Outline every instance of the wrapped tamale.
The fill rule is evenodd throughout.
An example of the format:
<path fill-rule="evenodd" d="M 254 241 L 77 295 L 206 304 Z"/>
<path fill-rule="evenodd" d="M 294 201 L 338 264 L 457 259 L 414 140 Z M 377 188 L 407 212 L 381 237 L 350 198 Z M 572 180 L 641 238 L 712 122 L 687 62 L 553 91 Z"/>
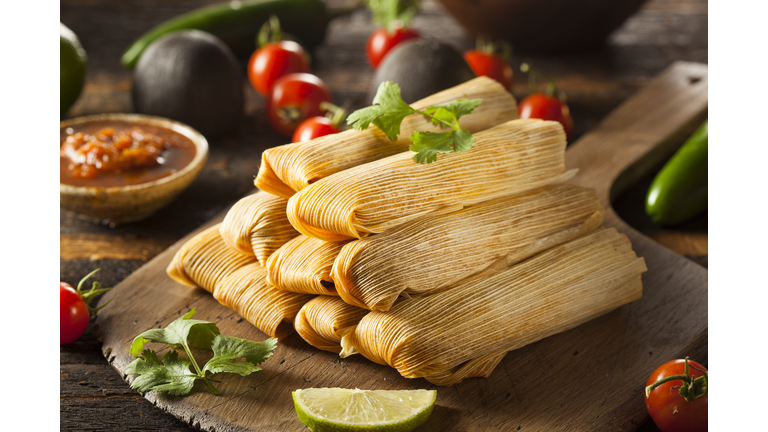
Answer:
<path fill-rule="evenodd" d="M 450 386 L 458 383 L 467 378 L 488 378 L 507 353 L 506 349 L 501 351 L 488 354 L 472 359 L 458 366 L 436 374 L 424 378 L 434 384 L 442 386 Z"/>
<path fill-rule="evenodd" d="M 294 332 L 293 322 L 298 312 L 304 304 L 314 297 L 310 295 L 277 290 L 266 284 L 266 269 L 254 262 L 235 271 L 216 284 L 213 295 L 220 303 L 232 309 L 267 335 L 282 339 Z"/>
<path fill-rule="evenodd" d="M 333 242 L 328 242 L 301 235 L 289 241 L 272 254 L 267 261 L 267 282 L 277 289 L 303 293 L 338 296 L 330 274 L 336 256 L 347 241 Z"/>
<path fill-rule="evenodd" d="M 341 349 L 340 341 L 344 330 L 357 324 L 369 311 L 347 304 L 338 297 L 318 296 L 305 304 L 298 313 L 295 319 L 294 326 L 298 334 L 309 344 L 319 349 L 339 353 Z"/>
<path fill-rule="evenodd" d="M 300 234 L 290 225 L 285 212 L 287 200 L 265 192 L 259 191 L 240 200 L 230 208 L 219 229 L 223 240 L 232 248 L 244 254 L 254 255 L 262 266 L 266 265 L 267 258 L 276 250 L 289 240 Z"/>
<path fill-rule="evenodd" d="M 256 257 L 239 253 L 227 246 L 219 233 L 220 223 L 201 232 L 185 243 L 177 252 L 167 268 L 167 274 L 176 281 L 182 284 L 190 286 L 198 286 L 212 293 L 217 283 L 236 270 L 256 261 Z"/>
<path fill-rule="evenodd" d="M 406 152 L 352 168 L 325 178 L 303 189 L 288 200 L 287 211 L 290 222 L 302 234 L 328 241 L 365 237 L 371 233 L 380 233 L 388 229 L 425 215 L 450 213 L 463 207 L 564 181 L 571 177 L 576 171 L 565 172 L 565 155 L 566 139 L 561 125 L 557 122 L 528 119 L 514 120 L 475 134 L 475 144 L 467 151 L 440 155 L 437 161 L 430 164 L 420 164 L 413 161 L 413 152 Z"/>
<path fill-rule="evenodd" d="M 387 312 L 370 312 L 342 340 L 342 356 L 359 352 L 372 361 L 394 367 L 406 378 L 435 377 L 435 382 L 451 382 L 445 378 L 472 360 L 493 364 L 493 354 L 516 349 L 546 337 L 575 327 L 584 322 L 641 297 L 642 293 L 641 275 L 646 269 L 644 260 L 636 256 L 628 239 L 614 229 L 605 229 L 554 247 L 517 264 L 483 278 L 474 277 L 438 293 L 401 300 Z"/>
<path fill-rule="evenodd" d="M 394 228 L 380 234 L 346 244 L 336 258 L 331 275 L 339 295 L 348 303 L 368 309 L 387 311 L 402 292 L 407 295 L 422 294 L 447 287 L 468 276 L 479 272 L 500 258 L 506 256 L 506 265 L 511 265 L 555 245 L 571 240 L 597 229 L 602 221 L 603 213 L 596 191 L 572 185 L 554 185 L 474 205 L 449 214 L 421 218 Z"/>
<path fill-rule="evenodd" d="M 340 133 L 314 139 L 308 142 L 291 144 L 275 147 L 264 151 L 255 184 L 259 189 L 287 198 L 312 183 L 340 171 L 406 151 L 411 143 L 408 138 L 414 131 L 439 131 L 439 127 L 421 115 L 412 115 L 405 118 L 401 125 L 401 132 L 397 141 L 391 141 L 381 131 L 372 127 L 365 131 L 348 130 Z M 486 77 L 479 77 L 411 104 L 414 108 L 419 109 L 463 99 L 482 99 L 482 103 L 471 113 L 460 118 L 462 127 L 472 132 L 477 132 L 519 117 L 517 105 L 513 96 L 494 80 Z"/>

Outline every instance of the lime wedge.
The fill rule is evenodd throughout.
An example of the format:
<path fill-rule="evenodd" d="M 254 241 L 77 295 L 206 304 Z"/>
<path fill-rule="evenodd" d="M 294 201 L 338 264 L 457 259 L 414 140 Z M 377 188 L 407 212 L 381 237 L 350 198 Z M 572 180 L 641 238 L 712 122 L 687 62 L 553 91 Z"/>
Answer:
<path fill-rule="evenodd" d="M 295 408 L 300 420 L 313 432 L 358 431 L 374 432 L 372 431 L 401 432 L 411 431 L 426 421 L 432 412 L 436 398 L 436 390 L 402 390 L 398 391 L 382 390 L 368 390 L 333 388 L 312 388 L 293 391 Z"/>

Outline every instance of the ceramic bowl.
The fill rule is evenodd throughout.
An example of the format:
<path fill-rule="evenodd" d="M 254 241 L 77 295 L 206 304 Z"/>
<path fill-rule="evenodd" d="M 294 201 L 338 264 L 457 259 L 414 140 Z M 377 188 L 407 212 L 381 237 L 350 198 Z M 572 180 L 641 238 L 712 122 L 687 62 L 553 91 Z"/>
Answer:
<path fill-rule="evenodd" d="M 645 0 L 593 0 L 585 1 L 561 0 L 439 0 L 450 14 L 474 37 L 482 36 L 497 40 L 503 39 L 510 42 L 515 52 L 526 53 L 547 53 L 556 54 L 593 49 L 603 44 L 609 34 L 619 26 L 643 4 Z"/>
<path fill-rule="evenodd" d="M 196 150 L 195 158 L 184 168 L 168 176 L 149 182 L 117 187 L 92 187 L 76 186 L 60 183 L 60 208 L 86 219 L 105 224 L 116 225 L 145 219 L 168 204 L 193 182 L 207 161 L 208 153 L 208 144 L 206 138 L 191 127 L 175 121 L 159 117 L 135 114 L 102 114 L 80 117 L 60 122 L 61 129 L 97 121 L 123 121 L 162 127 L 172 130 L 188 138 L 194 143 Z"/>

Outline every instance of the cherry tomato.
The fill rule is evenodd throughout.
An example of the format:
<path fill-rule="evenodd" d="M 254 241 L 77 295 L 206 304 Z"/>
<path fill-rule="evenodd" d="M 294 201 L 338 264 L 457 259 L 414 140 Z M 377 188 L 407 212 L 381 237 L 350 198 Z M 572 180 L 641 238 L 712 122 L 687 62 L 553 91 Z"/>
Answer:
<path fill-rule="evenodd" d="M 508 91 L 512 89 L 513 83 L 513 69 L 502 58 L 496 55 L 476 50 L 470 50 L 464 53 L 464 58 L 473 71 L 476 76 L 487 76 L 501 83 Z"/>
<path fill-rule="evenodd" d="M 525 98 L 519 105 L 519 118 L 524 119 L 533 118 L 560 122 L 564 129 L 566 136 L 569 137 L 572 131 L 573 121 L 567 105 L 558 98 L 540 93 L 534 93 Z"/>
<path fill-rule="evenodd" d="M 309 72 L 310 68 L 308 57 L 303 49 L 298 43 L 291 41 L 280 41 L 266 44 L 254 52 L 250 58 L 248 66 L 248 76 L 252 85 L 257 91 L 263 95 L 268 95 L 275 81 L 282 76 L 293 73 L 304 73 Z"/>
<path fill-rule="evenodd" d="M 78 292 L 70 285 L 64 282 L 60 282 L 60 345 L 68 344 L 76 340 L 83 334 L 87 327 L 90 317 L 90 313 L 87 305 Z"/>
<path fill-rule="evenodd" d="M 331 102 L 331 97 L 329 89 L 320 79 L 313 75 L 304 73 L 288 74 L 280 78 L 275 82 L 267 101 L 267 113 L 269 121 L 274 130 L 285 136 L 290 137 L 299 125 L 306 119 L 311 117 L 322 116 L 323 112 L 320 108 L 321 102 Z"/>
<path fill-rule="evenodd" d="M 690 402 L 680 395 L 678 389 L 671 388 L 683 384 L 683 380 L 673 380 L 660 385 L 651 391 L 649 396 L 645 400 L 646 406 L 650 415 L 658 427 L 664 432 L 699 432 L 708 430 L 708 393 L 701 396 Z M 665 377 L 675 375 L 681 375 L 685 373 L 685 360 L 677 358 L 662 365 L 653 372 L 647 381 L 646 387 Z M 693 367 L 706 371 L 708 370 L 695 361 L 687 360 L 690 366 L 689 375 L 693 375 L 694 379 L 704 375 L 698 371 Z"/>
<path fill-rule="evenodd" d="M 406 40 L 420 38 L 420 34 L 413 29 L 397 27 L 390 33 L 386 28 L 381 27 L 374 30 L 369 37 L 366 50 L 368 59 L 373 68 L 377 68 L 379 64 L 388 52 L 397 45 Z"/>
<path fill-rule="evenodd" d="M 312 117 L 301 123 L 294 133 L 292 140 L 293 143 L 310 141 L 315 138 L 337 133 L 341 131 L 338 126 L 334 124 L 332 120 L 327 117 Z"/>

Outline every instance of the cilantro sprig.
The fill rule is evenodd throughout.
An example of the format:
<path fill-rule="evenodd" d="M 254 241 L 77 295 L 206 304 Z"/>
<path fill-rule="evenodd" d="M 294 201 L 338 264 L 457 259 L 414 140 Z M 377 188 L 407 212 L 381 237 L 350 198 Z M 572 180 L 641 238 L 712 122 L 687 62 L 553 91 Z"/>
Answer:
<path fill-rule="evenodd" d="M 256 366 L 272 356 L 277 342 L 276 338 L 270 338 L 263 342 L 256 342 L 240 338 L 221 335 L 217 326 L 211 322 L 189 319 L 197 312 L 193 309 L 164 328 L 147 330 L 135 338 L 129 352 L 135 357 L 142 355 L 127 366 L 126 373 L 139 375 L 130 386 L 141 392 L 152 390 L 165 391 L 172 395 L 184 395 L 189 394 L 197 380 L 203 381 L 213 394 L 218 395 L 217 391 L 210 381 L 213 374 L 228 372 L 246 376 L 263 368 Z M 166 343 L 173 348 L 183 348 L 190 360 L 179 359 L 177 351 L 171 350 L 160 359 L 155 351 L 143 348 L 146 342 Z M 191 353 L 192 347 L 203 350 L 212 350 L 214 355 L 201 369 Z M 190 366 L 194 367 L 194 372 L 190 372 Z"/>
<path fill-rule="evenodd" d="M 386 134 L 390 140 L 395 141 L 400 133 L 401 124 L 404 118 L 413 114 L 421 114 L 430 120 L 434 124 L 450 130 L 441 133 L 425 131 L 415 132 L 409 137 L 413 144 L 408 148 L 415 153 L 414 160 L 419 163 L 431 163 L 437 161 L 437 153 L 446 153 L 466 151 L 470 149 L 474 143 L 474 138 L 468 130 L 461 128 L 459 121 L 460 117 L 470 113 L 481 103 L 483 99 L 465 100 L 459 100 L 419 110 L 413 108 L 403 101 L 399 85 L 390 81 L 381 83 L 373 100 L 373 105 L 356 111 L 348 116 L 347 121 L 355 130 L 366 130 L 372 123 Z"/>

